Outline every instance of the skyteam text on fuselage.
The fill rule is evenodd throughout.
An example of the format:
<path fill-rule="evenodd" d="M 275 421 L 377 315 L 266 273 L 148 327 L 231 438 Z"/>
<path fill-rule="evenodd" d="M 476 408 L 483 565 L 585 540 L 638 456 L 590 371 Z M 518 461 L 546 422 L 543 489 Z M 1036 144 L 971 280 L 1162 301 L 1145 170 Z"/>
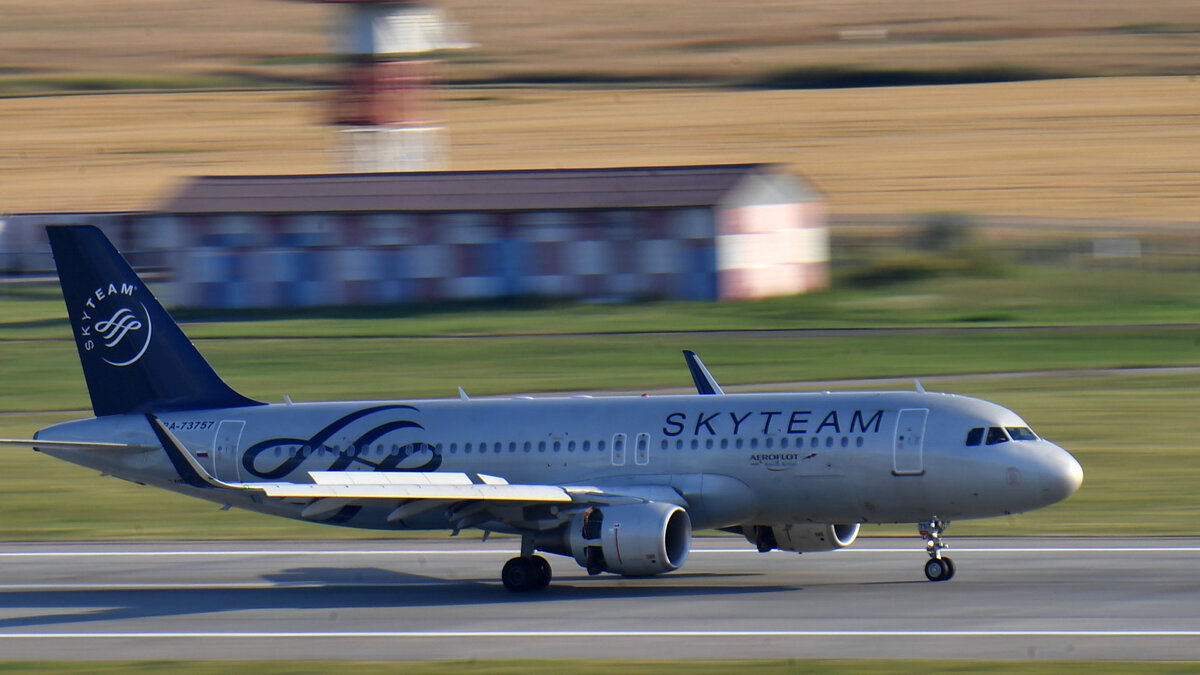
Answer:
<path fill-rule="evenodd" d="M 1070 496 L 1082 482 L 1082 468 L 1068 452 L 1037 436 L 1018 415 L 996 404 L 964 396 L 914 391 L 726 394 L 694 353 L 684 352 L 697 395 L 507 398 L 386 401 L 263 404 L 240 395 L 220 379 L 101 231 L 87 225 L 47 228 L 95 417 L 42 428 L 32 439 L 4 439 L 114 476 L 253 511 L 338 525 L 381 530 L 476 529 L 520 535 L 521 551 L 502 570 L 503 585 L 517 591 L 544 588 L 550 581 L 550 566 L 538 551 L 572 557 L 591 574 L 655 575 L 683 566 L 695 528 L 740 532 L 759 550 L 826 551 L 851 545 L 862 523 L 916 522 L 929 555 L 924 574 L 936 582 L 954 576 L 941 534 L 950 520 L 1004 516 L 1047 506 Z"/>

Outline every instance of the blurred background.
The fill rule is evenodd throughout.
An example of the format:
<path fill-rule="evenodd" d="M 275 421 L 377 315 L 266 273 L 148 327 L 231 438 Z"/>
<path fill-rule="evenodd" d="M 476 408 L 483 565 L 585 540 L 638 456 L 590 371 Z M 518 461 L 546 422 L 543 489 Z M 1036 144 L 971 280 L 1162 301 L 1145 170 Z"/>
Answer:
<path fill-rule="evenodd" d="M 1184 0 L 1129 2 L 1011 2 L 786 2 L 720 3 L 707 0 L 605 3 L 447 0 L 426 5 L 439 10 L 437 35 L 406 39 L 431 51 L 402 58 L 433 62 L 427 117 L 443 126 L 436 168 L 460 170 L 777 162 L 806 177 L 825 194 L 836 253 L 861 254 L 866 240 L 898 247 L 933 214 L 949 213 L 1000 248 L 1046 260 L 1141 255 L 1148 266 L 1175 267 L 1194 255 L 1195 193 L 1200 185 L 1197 112 L 1200 95 L 1200 7 Z M 189 176 L 329 172 L 347 169 L 334 129 L 335 85 L 344 78 L 346 2 L 118 0 L 101 5 L 75 0 L 0 4 L 0 213 L 129 211 L 156 208 Z M 1093 245 L 1093 237 L 1144 241 Z"/>
<path fill-rule="evenodd" d="M 13 437 L 87 407 L 57 287 L 46 279 L 44 244 L 17 233 L 31 223 L 86 221 L 135 232 L 117 242 L 158 281 L 168 284 L 177 271 L 153 233 L 179 227 L 159 219 L 205 176 L 266 176 L 413 169 L 466 172 L 718 165 L 782 168 L 818 205 L 823 283 L 806 292 L 733 303 L 668 301 L 657 293 L 626 293 L 626 303 L 569 303 L 535 293 L 347 308 L 338 302 L 304 301 L 304 310 L 252 311 L 237 300 L 179 311 L 202 349 L 235 386 L 263 399 L 447 395 L 460 383 L 474 393 L 652 389 L 687 386 L 679 348 L 697 348 L 721 382 L 782 388 L 880 386 L 879 378 L 930 377 L 944 389 L 989 397 L 1026 415 L 1035 429 L 1079 455 L 1087 474 L 1083 490 L 1064 505 L 1025 517 L 1015 527 L 1033 532 L 1193 532 L 1200 467 L 1193 457 L 1200 311 L 1200 4 L 1184 0 L 988 2 L 978 0 L 717 3 L 710 0 L 397 3 L 415 11 L 382 37 L 356 23 L 345 2 L 140 0 L 0 2 L 0 243 L 6 275 L 0 290 L 0 348 L 5 352 L 0 429 Z M 63 516 L 48 506 L 45 521 L 21 520 L 28 536 L 155 535 L 108 513 Z M 361 155 L 360 130 L 369 126 L 421 131 L 419 144 L 384 146 L 407 151 L 396 164 Z M 240 254 L 251 252 L 244 218 L 214 224 L 203 206 L 189 212 Z M 245 521 L 246 533 L 305 527 Z M 319 252 L 334 246 L 319 238 L 289 243 Z M 439 342 L 443 335 L 482 337 L 489 342 Z M 201 268 L 209 283 L 225 275 L 220 265 Z M 308 223 L 300 234 L 322 233 L 330 224 Z M 381 113 L 369 103 L 395 93 Z M 1012 532 L 1011 522 L 977 527 Z"/>

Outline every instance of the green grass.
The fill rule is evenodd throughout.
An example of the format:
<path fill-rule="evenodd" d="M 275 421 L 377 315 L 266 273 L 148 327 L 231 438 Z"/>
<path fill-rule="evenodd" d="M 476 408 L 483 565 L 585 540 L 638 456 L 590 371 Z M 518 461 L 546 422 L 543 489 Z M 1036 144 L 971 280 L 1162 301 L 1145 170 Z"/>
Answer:
<path fill-rule="evenodd" d="M 682 661 L 576 660 L 545 659 L 516 661 L 474 660 L 435 662 L 405 662 L 402 667 L 394 663 L 363 663 L 296 661 L 253 662 L 253 671 L 261 675 L 301 675 L 311 673 L 343 673 L 350 675 L 403 672 L 407 675 L 439 675 L 465 673 L 471 675 L 556 675 L 561 672 L 579 675 L 606 675 L 617 672 L 633 675 L 670 675 L 681 673 L 702 675 L 735 672 L 767 675 L 778 673 L 827 673 L 831 675 L 888 675 L 907 672 L 940 675 L 956 673 L 1077 675 L 1096 675 L 1138 673 L 1152 675 L 1196 672 L 1196 663 L 1044 661 L 894 660 L 874 660 L 870 661 L 801 659 L 748 661 Z M 85 665 L 88 673 L 203 673 L 207 675 L 241 675 L 249 665 L 245 662 L 215 661 L 196 662 L 160 661 L 89 662 Z M 0 662 L 0 672 L 42 673 L 47 675 L 80 672 L 80 664 L 71 662 Z"/>
<path fill-rule="evenodd" d="M 1195 514 L 1200 511 L 1200 465 L 1195 461 L 1196 405 L 1200 374 L 1072 376 L 1057 371 L 1200 364 L 1200 330 L 1190 327 L 1148 326 L 1038 330 L 907 332 L 810 335 L 782 332 L 636 335 L 604 331 L 852 326 L 977 325 L 980 313 L 1007 315 L 1000 325 L 1043 324 L 1191 323 L 1200 313 L 1200 285 L 1192 274 L 1163 275 L 1124 270 L 1075 272 L 1026 269 L 1000 279 L 943 279 L 742 304 L 654 303 L 627 305 L 565 305 L 528 302 L 506 307 L 328 309 L 304 311 L 298 319 L 201 317 L 184 327 L 224 378 L 244 393 L 267 401 L 383 398 L 450 397 L 460 385 L 473 395 L 551 391 L 644 390 L 692 385 L 678 351 L 695 348 L 724 385 L 867 377 L 1030 371 L 1046 372 L 1016 380 L 969 378 L 928 387 L 989 398 L 1021 413 L 1039 432 L 1075 453 L 1087 472 L 1083 489 L 1062 505 L 1012 518 L 954 524 L 953 534 L 1197 534 Z M 0 454 L 0 537 L 11 539 L 163 538 L 219 536 L 241 538 L 371 536 L 231 510 L 104 477 L 38 454 L 5 449 Z M 56 288 L 25 287 L 0 297 L 0 436 L 27 437 L 39 428 L 75 415 L 90 405 Z M 910 527 L 870 528 L 863 534 L 910 534 Z M 414 336 L 458 333 L 485 336 L 468 338 Z"/>
<path fill-rule="evenodd" d="M 561 391 L 629 391 L 692 386 L 680 350 L 695 349 L 724 385 L 874 377 L 918 377 L 962 373 L 1184 365 L 1200 363 L 1196 331 L 1188 329 L 1138 328 L 1134 329 L 960 333 L 806 336 L 787 333 L 748 334 L 564 336 L 472 338 L 353 338 L 197 340 L 200 349 L 231 386 L 248 395 L 268 401 L 281 401 L 285 395 L 301 400 L 451 397 L 460 385 L 473 395 Z M 0 343 L 6 360 L 0 397 L 0 411 L 78 410 L 89 407 L 73 345 L 68 340 Z"/>
<path fill-rule="evenodd" d="M 934 278 L 873 288 L 849 288 L 840 275 L 833 291 L 738 303 L 650 302 L 624 304 L 563 303 L 534 299 L 403 307 L 286 309 L 264 311 L 178 312 L 181 319 L 193 322 L 186 328 L 191 337 L 332 336 L 388 336 L 643 331 L 773 329 L 847 327 L 1002 325 L 1078 325 L 1200 322 L 1200 274 L 1144 271 L 1135 269 L 1011 267 L 1003 267 L 1006 276 Z M 67 335 L 64 306 L 55 284 L 0 289 L 0 338 L 61 338 Z"/>

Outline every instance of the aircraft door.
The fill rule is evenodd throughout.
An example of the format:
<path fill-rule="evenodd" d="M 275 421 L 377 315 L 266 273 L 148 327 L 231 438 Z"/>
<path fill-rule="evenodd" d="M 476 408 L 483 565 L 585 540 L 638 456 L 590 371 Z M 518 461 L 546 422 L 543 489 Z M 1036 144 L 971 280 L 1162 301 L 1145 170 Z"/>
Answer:
<path fill-rule="evenodd" d="M 245 421 L 237 420 L 224 420 L 219 423 L 215 437 L 212 456 L 214 476 L 223 481 L 234 482 L 240 481 L 239 456 L 240 439 L 245 425 Z"/>
<path fill-rule="evenodd" d="M 928 409 L 903 409 L 899 411 L 894 438 L 893 471 L 894 475 L 918 475 L 924 473 L 923 464 L 923 440 L 928 413 Z"/>

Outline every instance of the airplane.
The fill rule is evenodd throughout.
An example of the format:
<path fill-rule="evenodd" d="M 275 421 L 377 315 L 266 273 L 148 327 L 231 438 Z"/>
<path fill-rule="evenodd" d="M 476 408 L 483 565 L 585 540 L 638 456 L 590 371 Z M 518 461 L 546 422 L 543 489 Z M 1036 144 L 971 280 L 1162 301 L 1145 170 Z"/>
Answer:
<path fill-rule="evenodd" d="M 685 564 L 695 529 L 739 532 L 759 551 L 819 552 L 849 547 L 866 523 L 917 523 L 928 557 L 923 573 L 931 581 L 948 581 L 956 572 L 942 534 L 951 520 L 1005 516 L 1048 506 L 1071 496 L 1082 483 L 1082 467 L 1067 451 L 1035 434 L 1017 414 L 997 404 L 961 395 L 915 391 L 825 392 L 726 394 L 696 354 L 684 352 L 697 394 L 471 398 L 464 393 L 445 399 L 262 403 L 236 392 L 219 377 L 108 239 L 94 226 L 49 226 L 47 230 L 95 417 L 41 428 L 31 439 L 0 439 L 120 478 L 247 510 L 327 524 L 381 530 L 477 530 L 520 536 L 520 553 L 502 566 L 501 581 L 512 592 L 547 588 L 553 572 L 542 552 L 570 557 L 588 572 L 640 577 L 670 572 Z"/>

